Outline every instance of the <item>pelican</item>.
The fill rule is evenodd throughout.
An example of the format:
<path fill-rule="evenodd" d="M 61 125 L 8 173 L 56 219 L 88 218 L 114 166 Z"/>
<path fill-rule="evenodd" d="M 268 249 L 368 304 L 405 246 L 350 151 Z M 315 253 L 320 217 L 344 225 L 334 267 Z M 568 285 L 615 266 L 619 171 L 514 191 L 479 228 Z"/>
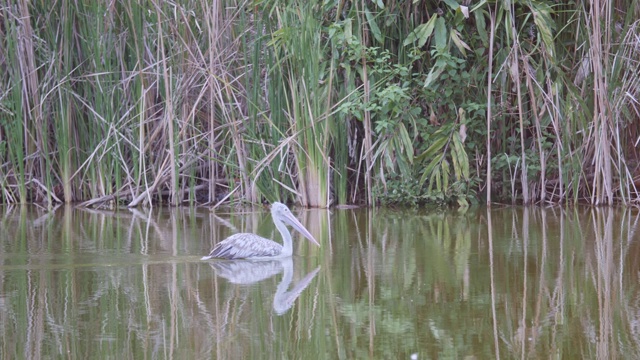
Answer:
<path fill-rule="evenodd" d="M 233 259 L 274 259 L 287 257 L 291 256 L 293 252 L 291 235 L 285 225 L 285 223 L 291 226 L 298 231 L 310 241 L 320 247 L 320 245 L 304 226 L 297 220 L 286 205 L 275 201 L 271 206 L 271 213 L 273 222 L 283 238 L 283 245 L 251 233 L 243 233 L 235 234 L 218 243 L 213 249 L 208 256 L 204 256 L 201 260 L 207 260 L 212 258 Z"/>

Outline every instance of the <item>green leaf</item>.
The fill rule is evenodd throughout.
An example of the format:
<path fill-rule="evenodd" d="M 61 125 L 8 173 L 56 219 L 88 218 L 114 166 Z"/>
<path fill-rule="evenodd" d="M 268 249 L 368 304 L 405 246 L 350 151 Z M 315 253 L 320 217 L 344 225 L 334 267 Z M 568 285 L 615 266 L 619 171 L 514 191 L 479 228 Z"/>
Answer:
<path fill-rule="evenodd" d="M 553 39 L 553 33 L 555 29 L 555 24 L 551 16 L 551 7 L 547 4 L 535 2 L 530 2 L 530 7 L 534 17 L 534 21 L 547 51 L 553 62 L 555 55 L 555 47 Z"/>
<path fill-rule="evenodd" d="M 425 182 L 428 177 L 430 177 L 430 188 L 433 178 L 434 171 L 437 165 L 440 163 L 441 157 L 436 157 L 438 158 L 435 158 L 428 164 L 423 173 L 420 180 L 420 186 L 422 186 Z"/>
<path fill-rule="evenodd" d="M 487 0 L 483 0 L 475 4 L 474 5 L 471 9 L 470 12 L 474 12 L 484 6 L 485 3 L 487 3 Z"/>
<path fill-rule="evenodd" d="M 413 145 L 412 143 L 409 135 L 404 124 L 400 123 L 399 126 L 399 133 L 401 142 L 407 154 L 407 159 L 409 163 L 413 163 L 414 152 L 413 151 Z"/>
<path fill-rule="evenodd" d="M 420 155 L 416 158 L 417 161 L 421 161 L 425 159 L 430 158 L 436 153 L 440 151 L 446 144 L 448 140 L 447 136 L 443 136 L 443 137 L 436 139 L 427 150 Z"/>
<path fill-rule="evenodd" d="M 446 47 L 447 43 L 447 30 L 444 18 L 439 17 L 436 21 L 435 28 L 435 43 L 436 47 L 439 51 L 443 51 Z"/>
<path fill-rule="evenodd" d="M 476 21 L 476 28 L 483 44 L 486 48 L 488 45 L 488 35 L 486 27 L 485 17 L 483 12 L 481 11 L 476 11 L 478 12 L 474 12 L 474 14 Z"/>
<path fill-rule="evenodd" d="M 451 158 L 454 171 L 454 176 L 456 181 L 460 180 L 461 176 L 461 165 L 459 161 L 455 147 L 454 147 L 451 153 Z"/>
<path fill-rule="evenodd" d="M 458 204 L 460 208 L 468 208 L 469 206 L 469 204 L 465 198 L 459 197 L 457 199 Z"/>
<path fill-rule="evenodd" d="M 380 30 L 380 29 L 377 24 L 373 15 L 368 9 L 369 8 L 365 7 L 365 15 L 371 31 L 374 37 L 379 43 L 383 43 L 384 39 Z"/>
<path fill-rule="evenodd" d="M 449 186 L 450 168 L 449 162 L 445 159 L 443 161 L 441 166 L 442 170 L 442 191 L 446 191 L 447 190 Z"/>
<path fill-rule="evenodd" d="M 444 63 L 440 64 L 439 65 L 438 62 L 432 68 L 427 76 L 426 80 L 425 81 L 424 87 L 427 87 L 436 80 L 439 76 L 445 69 L 445 65 Z"/>
<path fill-rule="evenodd" d="M 466 56 L 466 52 L 465 49 L 467 50 L 471 50 L 471 49 L 464 41 L 460 39 L 460 35 L 457 30 L 452 30 L 451 33 L 451 38 L 454 43 L 459 50 L 463 55 L 464 56 Z"/>
<path fill-rule="evenodd" d="M 426 23 L 421 24 L 414 29 L 407 37 L 404 41 L 402 45 L 406 46 L 418 40 L 417 46 L 420 47 L 424 46 L 424 45 L 433 32 L 435 26 L 435 22 L 438 17 L 437 15 L 433 15 L 430 20 Z"/>
<path fill-rule="evenodd" d="M 457 10 L 460 5 L 455 1 L 453 0 L 443 0 L 443 2 L 447 5 L 453 10 Z"/>
<path fill-rule="evenodd" d="M 459 171 L 455 171 L 458 173 L 457 180 L 465 180 L 465 181 L 469 179 L 469 160 L 460 137 L 458 131 L 454 132 L 452 137 L 453 147 L 453 156 L 456 160 L 459 166 Z"/>

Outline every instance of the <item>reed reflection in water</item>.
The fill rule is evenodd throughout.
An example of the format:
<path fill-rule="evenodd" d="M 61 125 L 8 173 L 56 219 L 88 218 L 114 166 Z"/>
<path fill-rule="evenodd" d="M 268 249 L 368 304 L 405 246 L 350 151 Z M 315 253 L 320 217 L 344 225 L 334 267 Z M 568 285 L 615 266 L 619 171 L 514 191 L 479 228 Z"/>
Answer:
<path fill-rule="evenodd" d="M 640 325 L 638 211 L 631 209 L 593 208 L 516 208 L 436 213 L 413 210 L 376 209 L 299 211 L 298 217 L 323 247 L 300 243 L 291 259 L 260 264 L 198 261 L 214 244 L 236 232 L 254 232 L 266 237 L 278 237 L 265 209 L 248 209 L 214 213 L 190 210 L 132 211 L 107 212 L 66 208 L 50 212 L 34 207 L 4 208 L 0 226 L 0 359 L 81 358 L 253 358 L 264 359 L 301 358 L 515 358 L 637 358 L 640 353 Z"/>

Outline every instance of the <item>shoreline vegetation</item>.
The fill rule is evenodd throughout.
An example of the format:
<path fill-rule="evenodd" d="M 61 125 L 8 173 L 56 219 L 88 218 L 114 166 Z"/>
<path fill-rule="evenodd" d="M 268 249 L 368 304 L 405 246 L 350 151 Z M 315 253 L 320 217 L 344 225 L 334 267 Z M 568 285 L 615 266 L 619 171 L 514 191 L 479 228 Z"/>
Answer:
<path fill-rule="evenodd" d="M 597 205 L 639 203 L 640 81 L 640 1 L 591 0 L 582 2 L 528 1 L 297 1 L 187 0 L 181 1 L 15 0 L 0 2 L 0 203 L 75 203 L 83 206 L 214 205 L 226 202 L 296 202 L 309 208 L 353 204 L 453 204 L 459 206 L 495 202 L 533 204 L 586 203 Z"/>

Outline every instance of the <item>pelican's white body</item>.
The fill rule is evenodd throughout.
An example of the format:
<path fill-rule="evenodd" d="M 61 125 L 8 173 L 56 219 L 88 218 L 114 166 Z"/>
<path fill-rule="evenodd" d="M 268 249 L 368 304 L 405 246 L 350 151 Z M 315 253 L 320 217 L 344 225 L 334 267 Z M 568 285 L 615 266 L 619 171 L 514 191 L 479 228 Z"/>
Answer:
<path fill-rule="evenodd" d="M 291 235 L 285 225 L 286 223 L 298 231 L 312 242 L 319 246 L 320 245 L 304 226 L 296 219 L 288 208 L 282 203 L 276 202 L 271 205 L 272 218 L 275 225 L 281 234 L 283 239 L 283 245 L 251 233 L 243 233 L 235 234 L 227 238 L 216 245 L 209 255 L 202 258 L 202 260 L 207 260 L 212 258 L 235 259 L 274 259 L 283 258 L 291 256 L 293 252 Z"/>

